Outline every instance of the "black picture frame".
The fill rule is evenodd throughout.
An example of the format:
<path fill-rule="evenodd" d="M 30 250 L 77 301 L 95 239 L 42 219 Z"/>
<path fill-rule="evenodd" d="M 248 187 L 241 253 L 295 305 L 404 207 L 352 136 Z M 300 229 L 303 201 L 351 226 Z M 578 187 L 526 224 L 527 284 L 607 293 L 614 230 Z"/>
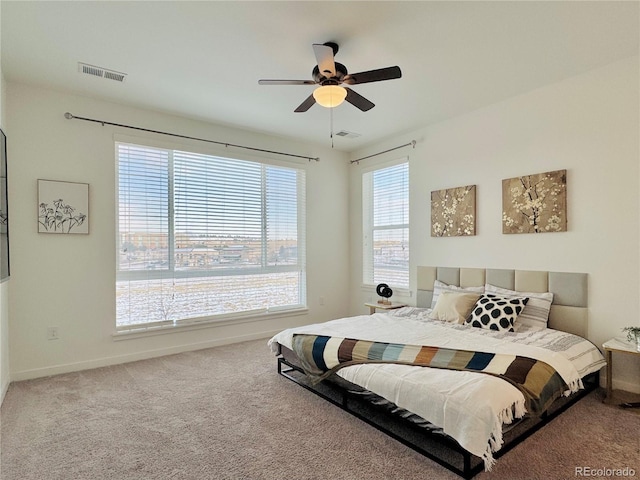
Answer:
<path fill-rule="evenodd" d="M 0 283 L 9 278 L 10 274 L 9 251 L 9 227 L 7 177 L 7 147 L 6 136 L 0 128 Z"/>

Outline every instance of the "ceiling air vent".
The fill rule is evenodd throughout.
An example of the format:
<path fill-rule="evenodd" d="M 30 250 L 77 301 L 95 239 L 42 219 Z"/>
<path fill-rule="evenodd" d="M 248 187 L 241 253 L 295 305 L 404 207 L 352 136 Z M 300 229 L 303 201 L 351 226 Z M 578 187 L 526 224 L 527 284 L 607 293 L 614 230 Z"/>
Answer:
<path fill-rule="evenodd" d="M 122 83 L 125 79 L 127 74 L 107 69 L 100 67 L 79 62 L 78 65 L 78 71 L 85 74 L 117 81 Z"/>
<path fill-rule="evenodd" d="M 361 136 L 362 135 L 357 133 L 346 131 L 347 130 L 342 130 L 334 134 L 337 136 L 340 136 L 346 138 L 356 138 Z"/>

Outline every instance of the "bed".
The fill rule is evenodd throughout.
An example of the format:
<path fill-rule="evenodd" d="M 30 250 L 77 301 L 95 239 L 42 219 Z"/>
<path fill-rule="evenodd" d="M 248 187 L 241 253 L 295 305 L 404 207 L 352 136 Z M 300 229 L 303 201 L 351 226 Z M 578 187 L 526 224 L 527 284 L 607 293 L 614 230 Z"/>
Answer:
<path fill-rule="evenodd" d="M 270 338 L 269 345 L 278 356 L 278 373 L 321 396 L 465 478 L 470 478 L 484 469 L 490 470 L 496 459 L 599 385 L 599 370 L 606 364 L 601 352 L 586 338 L 588 325 L 587 274 L 495 269 L 436 267 L 418 267 L 416 306 L 368 315 L 361 315 L 286 330 Z"/>

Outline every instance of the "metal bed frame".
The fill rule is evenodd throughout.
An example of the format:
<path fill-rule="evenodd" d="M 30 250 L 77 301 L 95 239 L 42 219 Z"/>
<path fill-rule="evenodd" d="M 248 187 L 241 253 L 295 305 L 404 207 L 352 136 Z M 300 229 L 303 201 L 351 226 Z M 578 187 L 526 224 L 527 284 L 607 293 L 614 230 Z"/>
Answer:
<path fill-rule="evenodd" d="M 279 374 L 345 411 L 426 457 L 466 479 L 471 479 L 485 468 L 482 459 L 472 454 L 459 445 L 454 439 L 442 433 L 422 427 L 392 412 L 390 408 L 378 405 L 362 397 L 361 393 L 367 391 L 360 387 L 335 375 L 316 385 L 312 384 L 302 369 L 293 358 L 296 354 L 279 344 L 279 355 L 277 359 L 277 370 Z M 599 372 L 595 372 L 583 378 L 585 389 L 569 397 L 558 399 L 551 408 L 538 418 L 529 417 L 519 423 L 506 433 L 503 446 L 493 457 L 497 459 L 505 454 L 599 386 Z"/>

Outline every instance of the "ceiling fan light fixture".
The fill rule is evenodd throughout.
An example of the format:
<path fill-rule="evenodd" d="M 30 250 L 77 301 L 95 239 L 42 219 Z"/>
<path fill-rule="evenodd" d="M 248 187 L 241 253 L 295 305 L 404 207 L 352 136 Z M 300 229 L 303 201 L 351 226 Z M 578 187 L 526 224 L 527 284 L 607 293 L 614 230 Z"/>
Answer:
<path fill-rule="evenodd" d="M 313 96 L 316 102 L 323 107 L 330 108 L 336 107 L 343 103 L 346 97 L 347 93 L 346 89 L 343 87 L 335 85 L 331 85 L 327 86 L 320 86 L 313 91 Z"/>

